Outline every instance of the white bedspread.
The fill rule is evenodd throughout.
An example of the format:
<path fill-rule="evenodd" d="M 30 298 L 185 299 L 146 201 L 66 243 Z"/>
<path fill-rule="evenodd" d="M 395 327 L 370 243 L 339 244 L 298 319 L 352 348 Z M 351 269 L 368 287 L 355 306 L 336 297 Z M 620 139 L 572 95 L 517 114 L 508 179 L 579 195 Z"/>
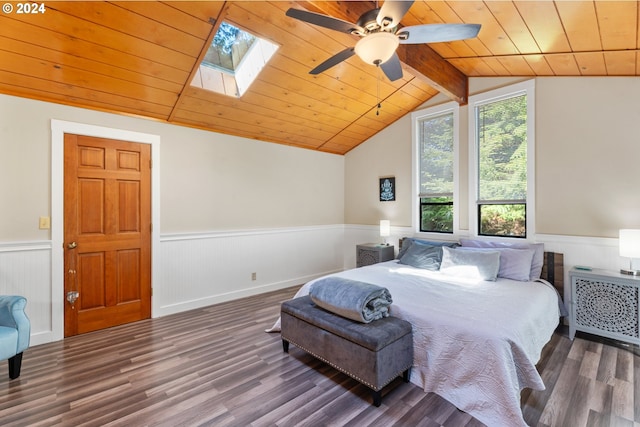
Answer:
<path fill-rule="evenodd" d="M 520 393 L 524 387 L 542 391 L 545 387 L 535 365 L 539 360 L 542 348 L 550 339 L 559 321 L 557 293 L 550 285 L 538 282 L 520 282 L 500 278 L 495 282 L 476 282 L 445 276 L 437 272 L 415 268 L 391 261 L 337 273 L 341 277 L 376 284 L 388 288 L 392 296 L 391 315 L 407 320 L 413 325 L 414 360 L 410 381 L 427 391 L 436 393 L 490 427 L 507 427 L 526 426 L 520 407 Z M 312 280 L 297 292 L 296 297 L 308 294 Z M 272 330 L 280 330 L 277 322 Z"/>

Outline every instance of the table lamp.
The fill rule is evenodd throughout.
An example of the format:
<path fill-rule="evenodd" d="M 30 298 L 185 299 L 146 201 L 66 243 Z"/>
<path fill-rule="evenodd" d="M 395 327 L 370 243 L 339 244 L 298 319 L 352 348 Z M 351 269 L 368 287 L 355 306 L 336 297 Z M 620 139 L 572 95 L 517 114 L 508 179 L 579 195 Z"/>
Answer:
<path fill-rule="evenodd" d="M 628 275 L 633 275 L 635 276 L 640 275 L 640 270 L 633 270 L 633 258 L 640 258 L 640 229 L 619 229 L 619 252 L 620 256 L 630 258 L 629 265 L 629 269 L 621 269 L 620 273 Z"/>
<path fill-rule="evenodd" d="M 384 238 L 383 241 L 383 245 L 388 246 L 388 242 L 387 244 L 386 239 L 390 234 L 390 221 L 388 220 L 380 220 L 380 236 Z"/>

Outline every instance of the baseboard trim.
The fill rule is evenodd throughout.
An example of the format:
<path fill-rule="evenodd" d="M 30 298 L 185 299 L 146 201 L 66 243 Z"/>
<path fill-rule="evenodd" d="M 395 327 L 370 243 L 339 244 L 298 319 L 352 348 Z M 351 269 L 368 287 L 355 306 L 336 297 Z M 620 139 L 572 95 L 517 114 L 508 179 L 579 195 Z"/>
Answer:
<path fill-rule="evenodd" d="M 160 307 L 154 312 L 153 317 L 160 317 L 209 306 L 237 299 L 282 289 L 294 286 L 300 286 L 309 281 L 323 276 L 341 271 L 342 270 L 333 270 L 320 273 L 279 282 L 266 284 L 237 291 L 214 295 L 203 298 L 167 305 Z"/>

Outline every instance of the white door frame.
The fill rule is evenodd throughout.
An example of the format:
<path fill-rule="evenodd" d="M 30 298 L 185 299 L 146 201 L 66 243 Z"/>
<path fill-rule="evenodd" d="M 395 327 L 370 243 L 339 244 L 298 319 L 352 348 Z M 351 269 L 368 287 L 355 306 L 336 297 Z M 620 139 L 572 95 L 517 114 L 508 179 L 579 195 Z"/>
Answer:
<path fill-rule="evenodd" d="M 51 228 L 52 247 L 51 265 L 52 341 L 62 340 L 64 336 L 64 254 L 63 246 L 64 227 L 64 137 L 65 133 L 151 144 L 151 157 L 153 166 L 151 170 L 151 221 L 153 225 L 151 236 L 151 287 L 154 287 L 154 278 L 158 278 L 160 233 L 160 136 L 156 135 L 53 119 L 51 123 L 52 150 L 51 155 Z M 150 308 L 152 317 L 156 311 L 153 295 Z"/>

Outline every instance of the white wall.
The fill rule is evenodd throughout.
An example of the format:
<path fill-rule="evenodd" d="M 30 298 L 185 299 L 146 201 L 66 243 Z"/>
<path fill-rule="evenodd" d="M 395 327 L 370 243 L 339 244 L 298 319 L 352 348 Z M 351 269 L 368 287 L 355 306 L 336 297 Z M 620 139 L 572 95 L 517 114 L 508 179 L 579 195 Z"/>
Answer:
<path fill-rule="evenodd" d="M 152 121 L 0 95 L 0 198 L 2 205 L 0 212 L 0 242 L 51 238 L 48 231 L 38 229 L 38 217 L 50 215 L 51 198 L 51 119 L 55 119 L 158 135 L 161 140 L 161 206 L 162 233 L 326 224 L 342 224 L 344 214 L 344 157 L 336 155 L 209 132 Z"/>
<path fill-rule="evenodd" d="M 628 265 L 629 260 L 619 257 L 617 251 L 617 233 L 620 228 L 640 228 L 640 197 L 637 197 L 640 180 L 638 129 L 640 125 L 640 82 L 639 78 L 589 77 L 567 78 L 536 78 L 536 227 L 536 234 L 531 240 L 545 243 L 545 249 L 564 253 L 566 267 L 578 264 L 615 270 Z M 373 231 L 380 219 L 390 219 L 396 233 L 391 239 L 414 234 L 413 224 L 417 215 L 406 208 L 411 205 L 411 120 L 406 116 L 346 155 L 345 220 L 347 224 L 370 225 Z M 465 177 L 468 160 L 467 106 L 461 108 L 460 156 L 462 199 L 466 200 L 468 181 Z M 396 175 L 397 202 L 378 202 L 377 175 Z M 523 79 L 491 79 L 470 79 L 470 94 L 507 85 Z M 462 204 L 461 229 L 468 232 L 468 206 Z M 429 105 L 447 102 L 446 98 L 438 96 Z M 352 226 L 346 225 L 348 238 Z"/>
<path fill-rule="evenodd" d="M 355 266 L 355 244 L 378 241 L 378 220 L 392 220 L 392 244 L 400 237 L 413 234 L 411 204 L 411 121 L 407 115 L 343 157 L 196 130 L 150 121 L 0 95 L 0 293 L 21 293 L 29 298 L 28 312 L 34 327 L 34 344 L 53 340 L 52 325 L 60 321 L 51 310 L 53 300 L 63 297 L 51 294 L 51 236 L 48 230 L 38 230 L 38 217 L 51 215 L 51 118 L 160 135 L 161 248 L 153 257 L 162 264 L 154 281 L 154 315 L 161 315 L 300 283 L 325 273 Z M 546 249 L 564 253 L 566 266 L 578 264 L 615 269 L 629 264 L 617 255 L 617 228 L 640 228 L 640 198 L 635 197 L 640 171 L 633 162 L 640 156 L 640 145 L 635 140 L 640 117 L 640 80 L 636 78 L 580 78 L 537 78 L 536 176 L 537 201 L 535 241 L 544 242 Z M 396 176 L 397 194 L 396 202 L 378 202 L 378 178 Z M 471 79 L 472 93 L 510 83 L 518 79 Z M 461 153 L 463 168 L 469 150 L 462 146 Z M 461 123 L 466 123 L 466 108 L 461 109 Z M 461 130 L 461 140 L 466 140 L 467 128 Z M 251 280 L 251 272 L 257 272 L 257 280 Z"/>
<path fill-rule="evenodd" d="M 379 224 L 379 220 L 384 219 L 390 220 L 392 224 L 398 226 L 403 225 L 409 227 L 411 215 L 411 178 L 412 174 L 411 165 L 411 115 L 407 115 L 348 153 L 345 157 L 346 161 L 345 174 L 345 223 L 350 224 Z M 379 178 L 394 176 L 396 184 L 396 201 L 379 202 Z"/>
<path fill-rule="evenodd" d="M 316 277 L 342 270 L 344 262 L 343 240 L 345 228 L 341 225 L 253 230 L 231 232 L 174 234 L 162 236 L 160 257 L 163 261 L 160 267 L 160 287 L 154 287 L 154 301 L 159 308 L 154 312 L 155 317 L 291 286 L 301 285 Z M 252 273 L 256 273 L 256 280 L 252 280 Z"/>
<path fill-rule="evenodd" d="M 538 79 L 536 144 L 537 150 L 537 206 L 536 215 L 538 232 L 549 234 L 604 237 L 617 237 L 619 228 L 640 228 L 640 198 L 637 193 L 640 182 L 640 168 L 637 163 L 640 156 L 640 79 L 636 77 L 628 78 L 613 78 L 548 78 Z"/>
<path fill-rule="evenodd" d="M 412 138 L 411 115 L 408 114 L 345 155 L 345 195 L 347 202 L 345 206 L 345 223 L 350 224 L 378 224 L 380 219 L 389 219 L 394 226 L 411 228 L 413 216 L 411 194 L 412 165 L 411 161 L 412 149 L 411 144 Z M 379 202 L 378 178 L 395 175 L 397 189 L 395 202 Z M 488 78 L 471 80 L 471 94 L 493 89 L 522 80 L 511 78 L 506 79 Z M 460 142 L 459 153 L 463 166 L 467 165 L 468 148 L 465 142 L 469 136 L 466 124 L 460 131 Z M 449 102 L 449 98 L 440 94 L 428 101 L 422 108 Z M 465 212 L 468 200 L 466 184 L 461 189 L 460 201 Z M 464 183 L 469 182 L 466 167 L 460 167 L 460 181 Z M 467 124 L 467 108 L 461 107 L 459 119 L 461 123 Z M 462 215 L 459 220 L 461 229 L 468 229 L 468 215 Z"/>
<path fill-rule="evenodd" d="M 51 208 L 62 204 L 62 191 L 52 187 L 52 177 L 62 165 L 52 153 L 51 119 L 113 129 L 159 136 L 159 160 L 153 170 L 159 169 L 159 181 L 153 197 L 160 197 L 159 212 L 153 212 L 159 219 L 159 248 L 153 252 L 153 317 L 302 283 L 313 277 L 342 269 L 344 264 L 344 157 L 166 124 L 158 122 L 0 95 L 0 294 L 23 294 L 28 300 L 27 312 L 32 322 L 32 345 L 61 338 L 63 295 L 53 284 L 61 281 L 62 270 L 54 255 L 60 250 L 52 236 L 61 230 L 39 230 L 39 216 L 52 216 L 52 225 L 62 224 L 58 210 Z M 250 280 L 255 271 L 257 280 Z"/>
<path fill-rule="evenodd" d="M 619 228 L 640 228 L 640 198 L 635 196 L 640 178 L 640 169 L 636 164 L 640 154 L 638 131 L 640 124 L 640 80 L 636 77 L 581 77 L 575 78 L 536 78 L 536 233 L 554 235 L 616 238 Z M 348 224 L 375 224 L 386 215 L 397 226 L 411 226 L 417 215 L 406 209 L 411 200 L 411 122 L 409 117 L 406 116 L 346 155 L 345 219 Z M 468 107 L 462 106 L 460 114 L 461 130 L 460 135 L 461 199 L 466 200 L 468 181 L 465 176 L 468 163 L 468 131 L 467 127 Z M 395 202 L 378 202 L 376 184 L 378 175 L 396 175 L 397 194 L 402 199 Z M 515 79 L 471 79 L 471 94 L 513 83 Z M 468 218 L 467 207 L 463 206 L 461 220 Z M 448 101 L 440 96 L 428 105 Z"/>

